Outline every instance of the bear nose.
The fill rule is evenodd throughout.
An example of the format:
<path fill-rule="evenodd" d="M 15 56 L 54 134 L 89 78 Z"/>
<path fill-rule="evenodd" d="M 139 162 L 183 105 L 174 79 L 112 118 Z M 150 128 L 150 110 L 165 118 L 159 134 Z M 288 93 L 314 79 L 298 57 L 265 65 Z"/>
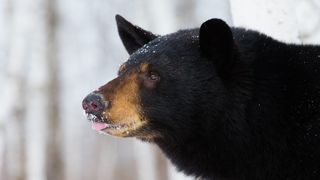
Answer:
<path fill-rule="evenodd" d="M 83 103 L 82 101 L 82 106 L 86 113 L 91 114 L 98 116 L 100 116 L 104 110 L 108 105 L 108 101 L 105 101 L 102 96 L 102 95 L 96 93 L 92 93 L 90 94 L 84 98 Z"/>

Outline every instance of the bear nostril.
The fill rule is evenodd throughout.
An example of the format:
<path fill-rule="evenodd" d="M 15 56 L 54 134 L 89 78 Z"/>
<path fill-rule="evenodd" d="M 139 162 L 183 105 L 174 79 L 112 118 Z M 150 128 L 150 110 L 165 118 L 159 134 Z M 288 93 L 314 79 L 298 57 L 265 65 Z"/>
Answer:
<path fill-rule="evenodd" d="M 82 106 L 86 113 L 91 114 L 93 114 L 97 116 L 100 116 L 102 112 L 103 112 L 106 107 L 108 103 L 109 102 L 106 102 L 100 94 L 92 93 L 85 97 L 82 103 Z"/>
<path fill-rule="evenodd" d="M 96 102 L 91 102 L 90 105 L 91 106 L 93 110 L 97 110 L 98 108 L 98 106 Z"/>

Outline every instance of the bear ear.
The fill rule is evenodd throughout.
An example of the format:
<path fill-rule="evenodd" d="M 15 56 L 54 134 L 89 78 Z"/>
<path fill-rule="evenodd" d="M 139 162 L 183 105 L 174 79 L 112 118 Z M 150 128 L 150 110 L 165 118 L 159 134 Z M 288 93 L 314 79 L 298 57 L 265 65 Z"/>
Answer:
<path fill-rule="evenodd" d="M 230 72 L 233 64 L 234 45 L 233 36 L 231 29 L 225 22 L 219 19 L 210 19 L 202 24 L 200 28 L 199 36 L 200 48 L 203 53 L 211 60 L 214 61 L 216 67 L 218 72 L 222 75 L 227 75 L 228 72 Z"/>
<path fill-rule="evenodd" d="M 141 28 L 132 24 L 125 19 L 121 16 L 120 15 L 116 15 L 115 17 L 119 34 L 123 44 L 125 47 L 128 53 L 131 54 L 144 45 L 154 39 L 158 37 L 157 36 L 148 31 L 144 30 Z"/>

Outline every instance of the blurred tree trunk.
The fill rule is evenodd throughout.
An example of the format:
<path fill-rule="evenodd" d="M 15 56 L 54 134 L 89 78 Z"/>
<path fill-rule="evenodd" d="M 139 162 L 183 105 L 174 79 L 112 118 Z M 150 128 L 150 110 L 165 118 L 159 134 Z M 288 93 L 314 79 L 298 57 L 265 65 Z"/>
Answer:
<path fill-rule="evenodd" d="M 26 72 L 24 59 L 22 54 L 18 54 L 24 52 L 24 47 L 20 45 L 23 40 L 23 33 L 26 28 L 27 27 L 20 23 L 19 15 L 15 6 L 15 2 L 8 1 L 6 2 L 1 2 L 1 9 L 0 13 L 3 18 L 1 21 L 1 43 L 1 51 L 3 51 L 1 58 L 1 63 L 3 63 L 3 68 L 1 72 L 2 77 L 2 81 L 0 97 L 2 102 L 5 102 L 1 108 L 0 115 L 0 127 L 2 141 L 3 145 L 0 149 L 2 149 L 1 160 L 2 168 L 0 176 L 1 179 L 20 180 L 24 180 L 26 175 L 25 166 L 26 168 L 25 139 L 25 112 L 26 94 L 24 90 L 26 89 L 26 80 L 25 76 Z"/>
<path fill-rule="evenodd" d="M 60 122 L 59 101 L 59 89 L 58 68 L 57 51 L 56 34 L 58 17 L 57 16 L 55 0 L 46 0 L 46 17 L 47 49 L 47 62 L 48 68 L 48 123 L 46 129 L 47 134 L 46 147 L 46 178 L 49 180 L 64 180 L 64 166 L 62 158 L 62 153 L 63 145 L 62 141 L 63 139 Z"/>

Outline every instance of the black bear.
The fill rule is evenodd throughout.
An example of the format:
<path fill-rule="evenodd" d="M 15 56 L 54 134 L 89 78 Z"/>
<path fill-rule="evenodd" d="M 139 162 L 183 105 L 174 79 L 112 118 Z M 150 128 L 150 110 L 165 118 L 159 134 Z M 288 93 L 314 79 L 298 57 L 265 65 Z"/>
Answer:
<path fill-rule="evenodd" d="M 183 30 L 163 36 L 156 35 L 130 23 L 117 14 L 116 20 L 120 37 L 130 57 L 120 68 L 117 77 L 88 95 L 83 101 L 82 105 L 95 130 L 119 137 L 135 137 L 142 140 L 157 144 L 164 153 L 178 169 L 186 174 L 199 178 L 221 180 L 320 180 L 320 46 L 287 44 L 280 42 L 258 32 L 228 26 L 223 20 L 212 19 L 203 23 L 200 28 Z"/>

